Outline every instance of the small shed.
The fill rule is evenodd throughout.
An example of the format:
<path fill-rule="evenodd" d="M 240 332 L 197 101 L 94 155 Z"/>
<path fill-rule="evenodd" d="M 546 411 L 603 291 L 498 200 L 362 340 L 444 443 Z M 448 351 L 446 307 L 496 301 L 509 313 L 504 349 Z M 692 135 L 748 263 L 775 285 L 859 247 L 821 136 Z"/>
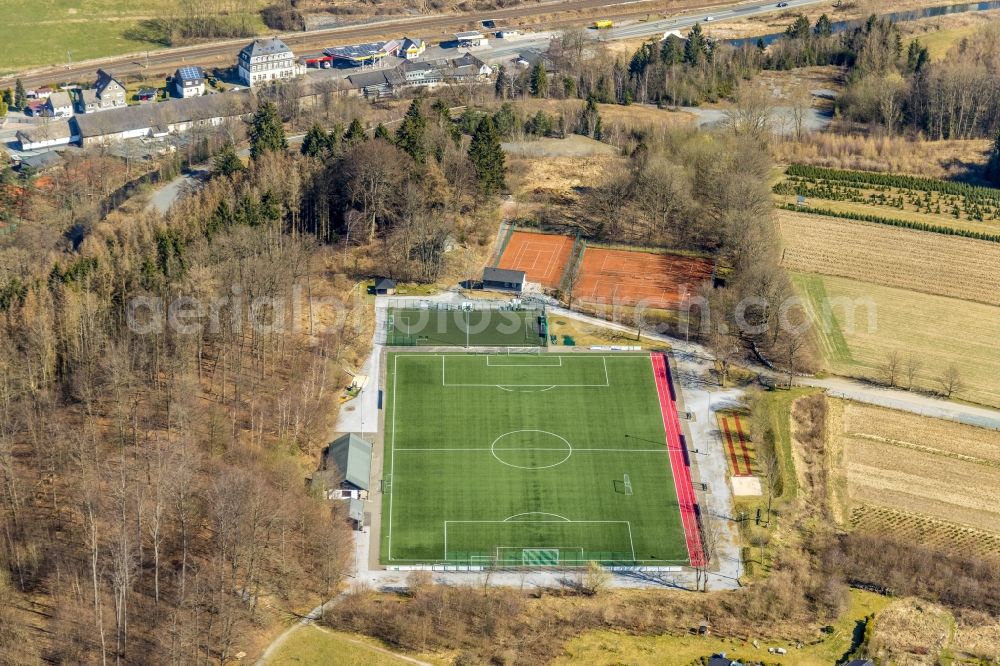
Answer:
<path fill-rule="evenodd" d="M 396 293 L 397 284 L 395 280 L 388 278 L 377 278 L 374 283 L 371 292 L 376 295 L 392 295 Z"/>
<path fill-rule="evenodd" d="M 136 99 L 141 102 L 155 101 L 159 91 L 155 88 L 147 87 L 143 87 L 138 90 L 136 94 Z"/>
<path fill-rule="evenodd" d="M 348 516 L 355 530 L 360 531 L 364 528 L 364 500 L 353 498 L 349 500 L 348 511 Z"/>
<path fill-rule="evenodd" d="M 525 273 L 521 271 L 491 267 L 484 268 L 482 283 L 484 289 L 511 291 L 518 292 L 522 291 L 525 278 Z"/>
<path fill-rule="evenodd" d="M 869 659 L 858 659 L 850 661 L 845 666 L 874 666 L 873 661 Z"/>
<path fill-rule="evenodd" d="M 458 43 L 460 47 L 470 48 L 471 47 L 483 47 L 488 45 L 488 40 L 484 34 L 478 31 L 462 31 L 454 34 L 455 39 Z"/>

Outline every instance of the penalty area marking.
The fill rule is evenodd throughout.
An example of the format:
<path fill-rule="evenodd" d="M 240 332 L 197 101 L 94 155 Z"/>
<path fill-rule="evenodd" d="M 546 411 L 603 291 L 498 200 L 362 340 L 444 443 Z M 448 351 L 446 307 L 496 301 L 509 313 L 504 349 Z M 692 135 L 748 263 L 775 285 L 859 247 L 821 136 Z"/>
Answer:
<path fill-rule="evenodd" d="M 506 387 L 525 388 L 542 388 L 549 389 L 557 387 L 570 388 L 605 388 L 610 387 L 610 381 L 606 356 L 600 356 L 605 376 L 605 382 L 601 384 L 509 384 L 500 385 L 493 383 L 448 383 L 446 379 L 446 362 L 447 355 L 442 354 L 442 386 L 447 388 L 454 387 L 495 387 L 502 388 Z M 524 367 L 562 367 L 556 366 L 529 364 Z M 520 367 L 511 365 L 506 366 L 498 365 L 493 367 Z M 574 358 L 589 358 L 585 354 Z M 562 357 L 558 356 L 561 362 Z"/>
<path fill-rule="evenodd" d="M 520 392 L 527 393 L 544 392 L 558 387 L 555 385 L 551 385 L 544 388 L 539 388 L 517 389 L 502 385 L 497 385 L 495 387 L 505 391 L 512 392 Z"/>
<path fill-rule="evenodd" d="M 448 561 L 448 524 L 453 523 L 480 524 L 509 524 L 521 522 L 529 522 L 533 524 L 545 523 L 562 524 L 612 524 L 625 525 L 627 529 L 632 559 L 634 562 L 636 560 L 633 536 L 631 526 L 631 521 L 625 520 L 568 520 L 564 519 L 558 520 L 516 521 L 512 521 L 508 518 L 503 520 L 447 520 L 443 521 L 444 531 L 444 561 Z M 571 546 L 570 549 L 581 548 L 578 546 Z M 522 548 L 533 548 L 531 547 L 519 547 Z"/>
<path fill-rule="evenodd" d="M 538 522 L 536 521 L 514 521 L 514 519 L 523 516 L 536 515 L 549 516 L 557 518 L 565 522 L 573 522 L 572 520 L 558 514 L 543 512 L 525 512 L 510 516 L 501 522 Z"/>

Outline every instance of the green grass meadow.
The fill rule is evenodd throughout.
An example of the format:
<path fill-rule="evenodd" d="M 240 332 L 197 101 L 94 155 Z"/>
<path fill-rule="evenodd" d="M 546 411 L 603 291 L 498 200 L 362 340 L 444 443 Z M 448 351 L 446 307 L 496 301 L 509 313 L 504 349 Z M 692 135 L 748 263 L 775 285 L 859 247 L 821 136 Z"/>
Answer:
<path fill-rule="evenodd" d="M 390 483 L 382 504 L 381 562 L 388 564 L 429 563 L 523 565 L 581 564 L 591 560 L 668 565 L 688 562 L 651 362 L 649 355 L 463 354 L 391 353 L 387 355 L 384 476 Z M 629 477 L 631 493 L 625 487 L 625 474 Z"/>
<path fill-rule="evenodd" d="M 7 74 L 28 68 L 59 65 L 89 59 L 158 49 L 164 46 L 144 38 L 142 21 L 182 15 L 181 3 L 176 0 L 57 0 L 3 0 L 1 14 L 5 29 L 0 44 L 0 74 Z M 266 29 L 258 15 L 252 18 L 258 32 Z M 253 12 L 267 2 L 255 0 L 248 8 Z M 212 15 L 213 7 L 200 7 L 200 11 Z"/>

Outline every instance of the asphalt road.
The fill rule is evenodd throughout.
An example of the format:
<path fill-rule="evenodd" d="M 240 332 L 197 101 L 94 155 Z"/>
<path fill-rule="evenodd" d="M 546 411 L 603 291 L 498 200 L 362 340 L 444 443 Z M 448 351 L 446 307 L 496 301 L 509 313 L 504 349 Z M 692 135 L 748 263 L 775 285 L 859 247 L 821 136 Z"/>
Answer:
<path fill-rule="evenodd" d="M 590 21 L 571 13 L 604 7 L 608 18 L 642 17 L 657 13 L 657 3 L 631 0 L 564 0 L 463 15 L 440 15 L 425 17 L 399 17 L 371 23 L 305 32 L 284 33 L 279 36 L 296 51 L 320 50 L 326 46 L 375 40 L 389 34 L 406 34 L 434 41 L 444 38 L 459 30 L 479 28 L 479 19 L 486 18 L 502 19 L 512 26 L 525 19 L 550 14 L 563 16 L 545 24 L 545 29 L 583 24 Z M 26 71 L 19 74 L 25 86 L 30 87 L 46 84 L 91 79 L 98 67 L 112 69 L 119 77 L 153 71 L 166 72 L 186 63 L 208 67 L 228 66 L 234 63 L 238 51 L 249 40 L 238 39 L 83 61 L 67 66 L 56 66 Z M 778 10 L 775 3 L 753 4 L 714 2 L 707 0 L 693 5 L 685 16 L 657 21 L 638 23 L 606 31 L 592 31 L 596 39 L 621 39 L 647 36 L 692 25 L 710 14 L 717 20 L 746 16 Z M 788 8 L 818 3 L 826 0 L 789 0 Z M 0 77 L 0 87 L 13 86 L 16 76 Z"/>
<path fill-rule="evenodd" d="M 748 5 L 731 5 L 708 10 L 704 13 L 693 13 L 681 17 L 626 25 L 605 31 L 602 38 L 615 40 L 646 37 L 674 30 L 690 27 L 699 22 L 706 26 L 712 23 L 747 17 L 777 11 L 789 11 L 799 8 L 822 3 L 828 0 L 787 0 L 787 7 L 778 8 L 777 1 Z"/>

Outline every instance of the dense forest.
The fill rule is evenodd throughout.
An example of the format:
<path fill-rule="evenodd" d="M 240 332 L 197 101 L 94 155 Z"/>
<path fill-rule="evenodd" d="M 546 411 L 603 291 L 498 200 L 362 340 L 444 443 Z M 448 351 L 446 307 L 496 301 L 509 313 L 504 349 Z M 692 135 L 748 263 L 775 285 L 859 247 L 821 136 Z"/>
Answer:
<path fill-rule="evenodd" d="M 47 251 L 33 254 L 8 246 L 0 290 L 0 478 L 3 484 L 3 608 L 0 620 L 0 652 L 12 663 L 133 661 L 175 663 L 225 660 L 248 645 L 256 627 L 269 625 L 284 608 L 310 607 L 330 597 L 345 571 L 352 540 L 340 508 L 321 501 L 303 482 L 331 431 L 338 388 L 370 337 L 370 316 L 350 285 L 360 270 L 352 250 L 399 277 L 432 281 L 440 271 L 443 233 L 478 235 L 476 210 L 505 183 L 503 156 L 491 118 L 485 117 L 468 137 L 453 127 L 445 106 L 424 110 L 416 100 L 394 134 L 381 125 L 369 132 L 356 117 L 345 129 L 314 126 L 300 154 L 289 152 L 276 105 L 263 100 L 248 129 L 251 159 L 245 164 L 230 141 L 221 143 L 213 163 L 214 176 L 200 191 L 177 204 L 168 216 L 117 213 L 89 221 L 76 244 L 59 240 L 58 232 L 76 229 L 73 212 L 59 200 L 71 194 L 58 180 L 6 173 L 2 182 L 8 220 L 30 227 L 48 212 L 60 220 L 47 237 L 19 236 L 18 243 L 39 242 Z M 122 180 L 107 161 L 109 185 Z M 93 155 L 90 168 L 104 164 L 102 155 Z M 34 626 L 48 638 L 36 642 Z"/>

